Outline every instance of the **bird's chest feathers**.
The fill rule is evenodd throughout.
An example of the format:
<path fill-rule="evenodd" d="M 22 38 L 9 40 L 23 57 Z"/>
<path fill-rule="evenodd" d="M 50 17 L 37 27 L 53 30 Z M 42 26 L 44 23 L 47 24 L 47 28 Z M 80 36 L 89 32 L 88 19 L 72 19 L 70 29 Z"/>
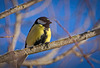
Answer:
<path fill-rule="evenodd" d="M 46 29 L 45 28 L 45 27 L 39 24 L 37 24 L 33 26 L 29 33 L 27 37 L 27 44 L 29 45 L 33 45 L 33 44 L 41 42 L 42 43 L 49 42 L 51 37 L 51 33 L 50 28 Z"/>

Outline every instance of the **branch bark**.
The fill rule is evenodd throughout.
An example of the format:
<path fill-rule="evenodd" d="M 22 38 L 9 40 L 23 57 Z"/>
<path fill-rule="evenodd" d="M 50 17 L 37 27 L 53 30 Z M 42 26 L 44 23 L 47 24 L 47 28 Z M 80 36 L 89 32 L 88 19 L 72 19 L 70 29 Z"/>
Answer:
<path fill-rule="evenodd" d="M 41 58 L 40 59 L 32 60 L 28 60 L 24 61 L 22 65 L 26 66 L 33 65 L 46 65 L 51 64 L 58 61 L 62 59 L 66 56 L 70 55 L 70 54 L 74 53 L 73 50 L 74 52 L 77 47 L 75 45 L 67 51 L 60 55 L 50 60 L 49 58 L 49 60 L 47 59 L 41 61 L 40 62 Z M 79 45 L 78 46 L 87 40 L 83 40 L 85 41 L 82 41 L 78 43 Z M 81 56 L 82 56 L 82 55 L 81 54 Z"/>
<path fill-rule="evenodd" d="M 32 0 L 30 1 L 29 1 L 23 4 L 16 6 L 5 11 L 1 13 L 0 14 L 0 19 L 1 19 L 11 14 L 21 10 L 26 8 L 32 5 L 41 1 L 43 0 Z"/>
<path fill-rule="evenodd" d="M 54 41 L 48 44 L 48 47 L 44 45 L 43 46 L 37 45 L 39 46 L 35 46 L 31 49 L 29 48 L 21 49 L 23 50 L 18 50 L 10 52 L 8 52 L 5 54 L 1 56 L 0 57 L 0 63 L 12 61 L 17 59 L 18 58 L 19 58 L 25 55 L 28 55 L 40 52 L 52 49 L 60 47 L 66 45 L 74 43 L 73 40 L 72 40 L 69 38 L 65 38 L 63 39 L 59 39 L 61 40 Z M 86 32 L 84 32 L 84 33 L 73 36 L 71 37 L 78 42 L 82 41 L 95 36 L 100 35 L 100 28 L 98 29 L 93 30 Z"/>

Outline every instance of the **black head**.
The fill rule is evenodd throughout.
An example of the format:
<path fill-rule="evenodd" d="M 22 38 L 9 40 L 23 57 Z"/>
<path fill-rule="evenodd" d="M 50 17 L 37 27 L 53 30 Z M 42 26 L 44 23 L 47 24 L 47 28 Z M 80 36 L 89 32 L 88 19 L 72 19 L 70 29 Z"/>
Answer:
<path fill-rule="evenodd" d="M 47 17 L 39 17 L 35 22 L 35 24 L 40 24 L 47 28 L 49 28 L 49 24 L 52 23 Z"/>

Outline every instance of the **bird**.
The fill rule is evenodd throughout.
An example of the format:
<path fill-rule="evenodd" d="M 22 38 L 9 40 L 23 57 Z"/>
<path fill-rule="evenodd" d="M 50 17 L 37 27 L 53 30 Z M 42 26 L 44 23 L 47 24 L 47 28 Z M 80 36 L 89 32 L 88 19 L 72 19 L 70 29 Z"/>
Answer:
<path fill-rule="evenodd" d="M 37 19 L 36 20 L 32 26 L 26 38 L 25 44 L 25 48 L 30 48 L 30 49 L 34 47 L 35 46 L 40 45 L 38 44 L 43 45 L 43 44 L 47 45 L 48 48 L 48 43 L 50 42 L 51 36 L 51 32 L 50 25 L 52 22 L 46 17 L 40 17 Z M 21 58 L 19 58 L 17 62 L 19 63 L 17 64 L 19 68 L 20 66 L 26 58 L 28 55 L 26 55 L 22 56 Z"/>
<path fill-rule="evenodd" d="M 32 26 L 27 36 L 25 43 L 25 48 L 30 47 L 32 47 L 40 44 L 42 44 L 40 45 L 47 44 L 50 42 L 51 36 L 51 32 L 50 25 L 52 22 L 46 17 L 40 17 L 37 19 L 36 20 Z"/>

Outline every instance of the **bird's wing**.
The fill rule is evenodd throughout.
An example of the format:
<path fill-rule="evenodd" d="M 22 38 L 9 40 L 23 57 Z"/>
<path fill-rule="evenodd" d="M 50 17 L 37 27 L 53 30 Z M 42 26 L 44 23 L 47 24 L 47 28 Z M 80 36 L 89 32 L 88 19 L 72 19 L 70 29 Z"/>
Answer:
<path fill-rule="evenodd" d="M 33 45 L 37 40 L 39 40 L 44 33 L 44 27 L 43 26 L 39 24 L 35 24 L 31 29 L 26 39 L 27 46 L 29 47 Z"/>

